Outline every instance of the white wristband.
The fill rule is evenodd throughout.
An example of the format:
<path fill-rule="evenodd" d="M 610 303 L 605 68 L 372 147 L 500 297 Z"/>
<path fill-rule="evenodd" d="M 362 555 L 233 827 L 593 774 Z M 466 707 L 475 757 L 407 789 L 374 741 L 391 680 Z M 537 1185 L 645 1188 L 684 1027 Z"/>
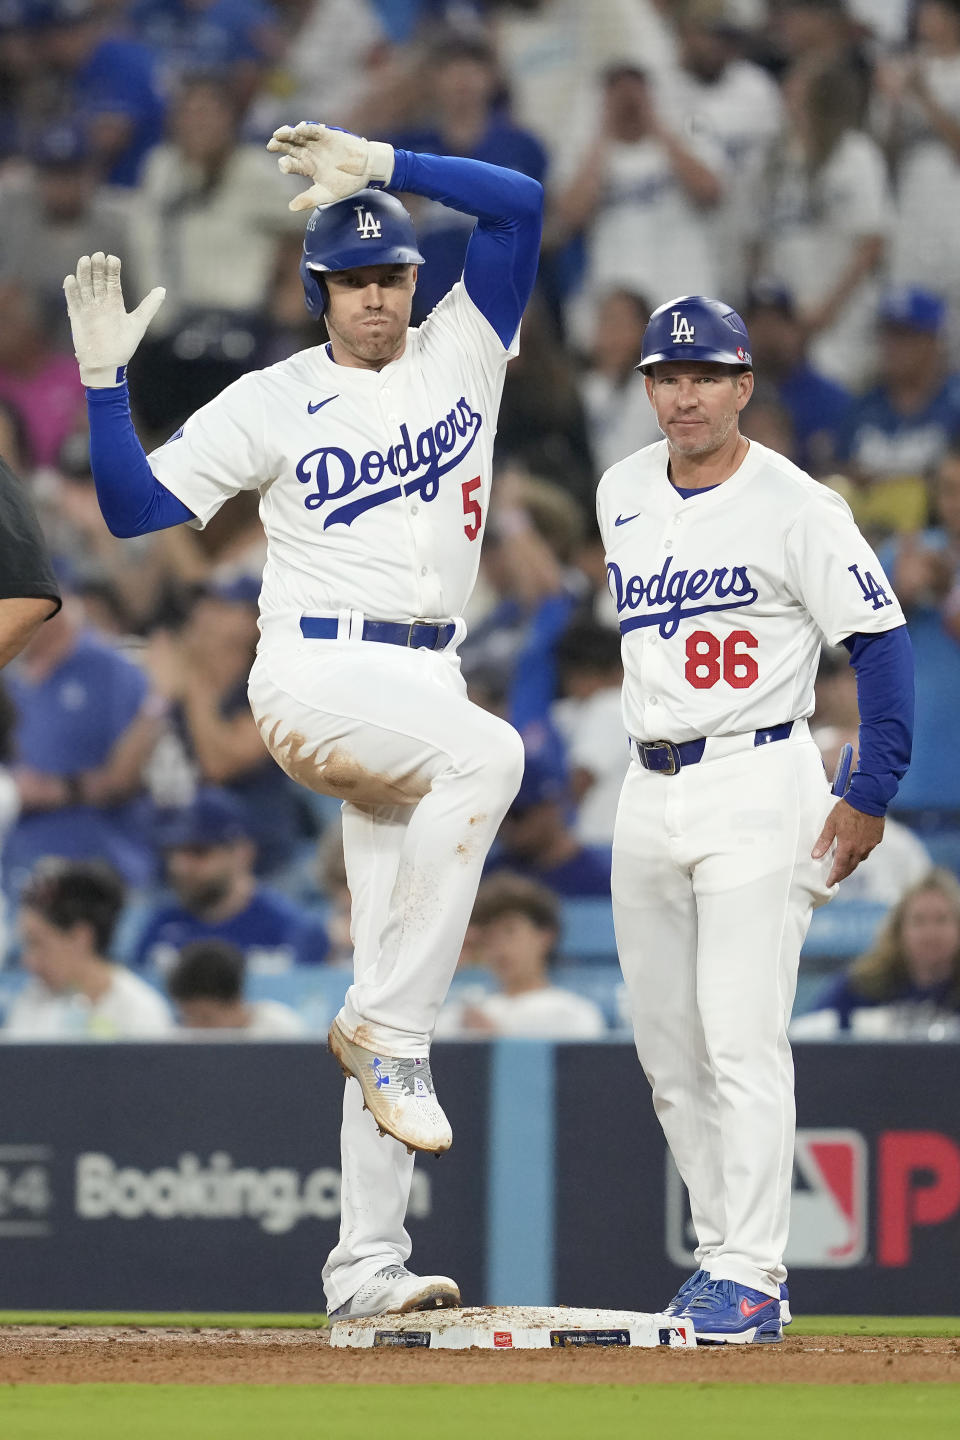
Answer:
<path fill-rule="evenodd" d="M 368 141 L 368 176 L 370 181 L 375 181 L 385 186 L 389 185 L 393 173 L 395 161 L 395 154 L 393 146 L 385 142 Z"/>

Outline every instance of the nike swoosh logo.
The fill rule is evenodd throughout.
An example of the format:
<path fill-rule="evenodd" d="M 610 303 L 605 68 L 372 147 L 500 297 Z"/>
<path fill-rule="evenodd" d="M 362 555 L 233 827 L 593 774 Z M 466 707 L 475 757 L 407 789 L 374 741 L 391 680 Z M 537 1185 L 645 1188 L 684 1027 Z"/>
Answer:
<path fill-rule="evenodd" d="M 636 512 L 635 514 L 624 517 L 620 515 L 617 516 L 614 523 L 616 527 L 618 527 L 638 517 L 643 512 Z"/>
<path fill-rule="evenodd" d="M 762 1300 L 754 1304 L 750 1304 L 745 1298 L 740 1301 L 740 1311 L 744 1318 L 750 1318 L 766 1306 L 773 1303 L 771 1297 L 766 1297 Z"/>
<path fill-rule="evenodd" d="M 312 415 L 316 413 L 326 405 L 339 396 L 337 395 L 332 395 L 316 403 L 308 403 L 307 408 L 309 414 Z"/>

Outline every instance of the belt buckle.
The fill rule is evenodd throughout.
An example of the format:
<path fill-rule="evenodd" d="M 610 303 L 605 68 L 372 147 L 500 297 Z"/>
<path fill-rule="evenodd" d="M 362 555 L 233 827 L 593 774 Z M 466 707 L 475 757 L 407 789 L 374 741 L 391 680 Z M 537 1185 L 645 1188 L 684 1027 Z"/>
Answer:
<path fill-rule="evenodd" d="M 443 627 L 442 622 L 419 619 L 409 623 L 406 644 L 407 648 L 428 648 L 434 652 L 439 648 Z M 429 645 L 422 645 L 414 646 L 414 632 L 416 628 L 434 629 L 434 641 Z"/>
<path fill-rule="evenodd" d="M 673 743 L 666 740 L 660 740 L 644 746 L 644 750 L 655 749 L 662 749 L 668 752 L 670 763 L 670 768 L 659 769 L 657 773 L 674 776 L 681 767 L 678 749 Z"/>

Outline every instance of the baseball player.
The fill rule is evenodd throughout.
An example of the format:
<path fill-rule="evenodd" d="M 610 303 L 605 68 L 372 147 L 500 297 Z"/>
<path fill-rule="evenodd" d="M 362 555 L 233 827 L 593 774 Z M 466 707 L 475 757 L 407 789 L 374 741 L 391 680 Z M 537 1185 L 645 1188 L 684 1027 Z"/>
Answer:
<path fill-rule="evenodd" d="M 622 789 L 614 837 L 612 892 L 617 942 L 634 1018 L 637 1049 L 670 1150 L 688 1188 L 697 1239 L 698 1270 L 666 1308 L 692 1319 L 699 1340 L 721 1342 L 779 1341 L 788 1315 L 784 1264 L 795 1127 L 792 1062 L 786 1031 L 794 997 L 799 953 L 813 911 L 881 840 L 884 813 L 909 762 L 913 711 L 912 658 L 903 615 L 888 580 L 842 499 L 778 454 L 739 435 L 738 417 L 754 390 L 749 339 L 742 319 L 723 302 L 686 295 L 657 309 L 645 332 L 640 366 L 664 439 L 626 458 L 605 472 L 598 490 L 598 514 L 607 556 L 609 585 L 619 613 L 624 666 L 623 711 L 633 759 Z M 844 799 L 833 796 L 807 725 L 822 641 L 845 644 L 856 672 L 861 716 L 859 765 Z"/>
<path fill-rule="evenodd" d="M 312 182 L 290 205 L 310 211 L 300 269 L 309 311 L 325 320 L 330 340 L 235 382 L 147 458 L 132 428 L 123 371 L 164 295 L 158 289 L 127 315 L 116 257 L 84 257 L 65 284 L 75 346 L 88 396 L 92 463 L 101 508 L 113 533 L 129 536 L 185 522 L 200 529 L 238 490 L 257 489 L 268 546 L 261 598 L 261 639 L 249 682 L 250 704 L 268 749 L 288 774 L 312 790 L 342 798 L 344 846 L 351 894 L 355 976 L 330 1033 L 330 1047 L 347 1074 L 342 1131 L 342 1219 L 340 1239 L 323 1272 L 328 1308 L 339 1315 L 364 1315 L 459 1303 L 457 1284 L 445 1276 L 415 1277 L 405 1267 L 412 1245 L 403 1225 L 416 1150 L 440 1154 L 451 1145 L 451 1128 L 435 1094 L 428 1058 L 432 1033 L 458 959 L 486 852 L 520 783 L 523 745 L 511 726 L 467 701 L 456 652 L 465 630 L 461 612 L 473 586 L 490 493 L 493 438 L 506 363 L 517 352 L 520 317 L 535 281 L 541 223 L 542 187 L 521 174 L 469 160 L 420 155 L 307 122 L 279 129 L 270 143 L 284 169 Z M 420 254 L 407 210 L 379 187 L 390 184 L 478 217 L 460 280 L 418 330 L 408 328 Z"/>

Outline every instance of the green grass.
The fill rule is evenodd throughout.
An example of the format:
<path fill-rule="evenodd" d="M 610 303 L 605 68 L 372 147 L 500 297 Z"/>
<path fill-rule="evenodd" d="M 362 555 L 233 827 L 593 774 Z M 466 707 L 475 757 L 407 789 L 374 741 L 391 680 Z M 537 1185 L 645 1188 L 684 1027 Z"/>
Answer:
<path fill-rule="evenodd" d="M 433 1386 L 24 1386 L 0 1388 L 0 1431 L 11 1440 L 98 1440 L 171 1440 L 262 1440 L 273 1435 L 288 1440 L 315 1440 L 319 1435 L 351 1440 L 388 1435 L 391 1440 L 424 1440 L 424 1436 L 454 1433 L 459 1440 L 612 1440 L 620 1436 L 653 1437 L 702 1429 L 713 1440 L 742 1440 L 751 1434 L 775 1436 L 781 1440 L 891 1440 L 956 1440 L 960 1385 L 870 1385 L 838 1387 L 674 1383 L 642 1386 L 571 1385 Z"/>
<path fill-rule="evenodd" d="M 265 1328 L 312 1329 L 327 1327 L 326 1315 L 169 1312 L 0 1311 L 0 1325 L 115 1326 L 159 1327 L 199 1327 L 221 1329 Z M 787 1335 L 832 1335 L 940 1337 L 960 1337 L 960 1316 L 881 1317 L 873 1316 L 804 1316 L 797 1318 Z"/>
<path fill-rule="evenodd" d="M 787 1337 L 795 1335 L 824 1335 L 835 1336 L 848 1335 L 877 1337 L 896 1336 L 925 1338 L 936 1337 L 952 1338 L 960 1336 L 960 1316 L 891 1316 L 811 1316 L 805 1315 L 796 1319 L 786 1332 Z"/>

